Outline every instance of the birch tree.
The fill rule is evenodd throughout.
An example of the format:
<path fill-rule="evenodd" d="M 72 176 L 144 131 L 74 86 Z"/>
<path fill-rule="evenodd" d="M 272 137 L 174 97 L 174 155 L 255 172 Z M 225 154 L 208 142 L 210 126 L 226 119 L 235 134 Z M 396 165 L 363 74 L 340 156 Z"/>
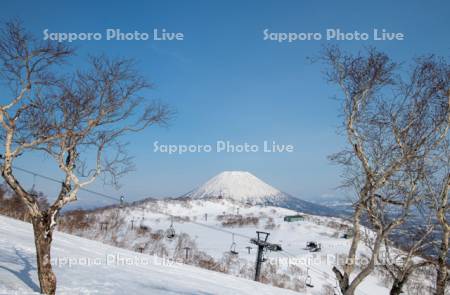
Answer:
<path fill-rule="evenodd" d="M 51 247 L 53 234 L 61 209 L 69 203 L 77 200 L 77 194 L 80 189 L 92 183 L 101 176 L 110 183 L 117 183 L 117 179 L 131 168 L 131 162 L 125 151 L 122 136 L 131 132 L 138 132 L 151 125 L 166 123 L 170 113 L 167 107 L 160 103 L 146 99 L 139 95 L 151 85 L 137 72 L 134 61 L 125 59 L 110 59 L 103 56 L 89 58 L 87 67 L 74 73 L 68 63 L 74 51 L 61 43 L 40 41 L 25 31 L 19 22 L 8 22 L 0 32 L 0 76 L 10 91 L 2 91 L 0 117 L 2 152 L 1 173 L 7 185 L 21 198 L 28 208 L 33 227 L 37 258 L 37 268 L 41 293 L 54 294 L 56 290 L 56 278 L 51 266 Z M 63 176 L 63 180 L 59 187 L 59 192 L 48 208 L 40 206 L 35 192 L 26 189 L 19 180 L 14 167 L 14 161 L 30 152 L 42 154 L 53 160 Z"/>
<path fill-rule="evenodd" d="M 419 214 L 425 225 L 419 224 L 407 224 L 403 229 L 399 229 L 395 231 L 389 236 L 385 238 L 383 253 L 379 253 L 380 267 L 387 271 L 392 279 L 392 283 L 390 291 L 390 295 L 398 295 L 404 292 L 404 288 L 406 284 L 415 273 L 419 278 L 421 269 L 425 270 L 433 266 L 433 261 L 429 259 L 428 251 L 431 249 L 434 241 L 433 237 L 434 225 L 432 218 L 434 216 L 430 210 L 425 209 L 426 215 Z"/>
<path fill-rule="evenodd" d="M 355 55 L 343 52 L 338 47 L 327 47 L 322 57 L 327 65 L 326 75 L 329 81 L 338 86 L 342 93 L 343 129 L 347 139 L 349 148 L 330 157 L 344 167 L 347 184 L 354 185 L 357 195 L 353 219 L 354 236 L 348 254 L 346 262 L 342 269 L 335 267 L 333 269 L 343 294 L 352 295 L 363 280 L 373 271 L 384 241 L 392 231 L 404 223 L 410 215 L 411 208 L 416 201 L 418 183 L 421 174 L 415 170 L 423 166 L 423 159 L 445 137 L 447 120 L 446 115 L 449 110 L 447 89 L 449 88 L 448 75 L 448 64 L 432 56 L 416 59 L 413 63 L 411 70 L 402 72 L 399 64 L 392 61 L 388 55 L 370 47 L 366 52 Z M 369 262 L 356 273 L 354 272 L 357 265 L 357 251 L 361 238 L 361 223 L 363 216 L 369 224 L 374 234 Z M 398 208 L 396 217 L 388 214 L 393 206 Z M 403 192 L 398 193 L 398 183 L 403 188 Z"/>
<path fill-rule="evenodd" d="M 430 168 L 426 176 L 426 182 L 429 195 L 430 207 L 434 214 L 437 225 L 437 240 L 435 241 L 436 251 L 436 258 L 434 261 L 436 268 L 436 295 L 444 295 L 449 282 L 448 261 L 450 230 L 450 224 L 449 217 L 450 213 L 449 208 L 450 180 L 450 138 L 448 137 L 443 142 L 429 162 Z M 450 121 L 450 113 L 447 121 Z M 450 98 L 450 90 L 448 94 Z"/>

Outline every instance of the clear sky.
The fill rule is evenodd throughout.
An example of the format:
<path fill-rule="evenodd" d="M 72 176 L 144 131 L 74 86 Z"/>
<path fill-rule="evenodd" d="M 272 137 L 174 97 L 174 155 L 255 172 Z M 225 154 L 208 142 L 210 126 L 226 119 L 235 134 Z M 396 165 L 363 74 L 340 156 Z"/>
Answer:
<path fill-rule="evenodd" d="M 45 28 L 52 32 L 103 32 L 109 28 L 117 28 L 124 32 L 136 31 L 151 32 L 156 28 L 184 34 L 184 41 L 81 41 L 71 43 L 78 48 L 78 59 L 88 54 L 105 53 L 111 56 L 123 56 L 138 59 L 139 70 L 156 86 L 147 96 L 165 101 L 178 111 L 168 128 L 152 128 L 128 138 L 130 154 L 135 157 L 136 170 L 121 180 L 123 187 L 118 191 L 96 184 L 90 188 L 116 195 L 124 193 L 128 200 L 151 196 L 155 197 L 180 196 L 223 170 L 247 170 L 277 188 L 295 196 L 312 199 L 320 197 L 340 195 L 334 188 L 339 185 L 339 169 L 327 161 L 327 156 L 341 148 L 345 140 L 335 132 L 340 122 L 338 103 L 332 98 L 338 90 L 324 81 L 322 65 L 310 63 L 306 58 L 316 56 L 324 44 L 332 42 L 352 51 L 360 50 L 369 45 L 374 45 L 390 54 L 399 61 L 407 61 L 416 56 L 432 53 L 449 57 L 450 49 L 450 1 L 292 1 L 5 1 L 0 11 L 1 21 L 19 17 L 29 29 L 42 39 Z M 217 140 L 228 140 L 236 144 L 248 143 L 261 145 L 264 140 L 294 145 L 294 153 L 198 153 L 174 155 L 153 152 L 153 144 L 156 140 L 164 144 L 215 144 Z M 404 33 L 404 41 L 308 41 L 284 43 L 263 40 L 265 28 L 272 32 L 324 32 L 329 28 L 338 28 L 346 32 L 371 32 L 375 28 Z M 57 175 L 50 161 L 33 158 L 21 161 L 19 165 L 51 175 Z M 36 187 L 50 194 L 54 191 L 49 182 L 37 179 Z M 24 176 L 24 182 L 30 185 L 31 177 Z M 88 195 L 82 197 L 86 202 Z"/>

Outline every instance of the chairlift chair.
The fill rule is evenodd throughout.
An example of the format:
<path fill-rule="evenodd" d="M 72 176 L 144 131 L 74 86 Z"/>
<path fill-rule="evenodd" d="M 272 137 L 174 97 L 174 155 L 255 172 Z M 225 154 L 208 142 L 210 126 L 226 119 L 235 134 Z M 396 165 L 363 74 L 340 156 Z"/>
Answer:
<path fill-rule="evenodd" d="M 33 175 L 33 183 L 31 188 L 31 192 L 35 192 L 36 191 L 35 186 L 36 188 L 35 182 L 36 184 L 36 176 L 37 176 L 34 172 Z"/>
<path fill-rule="evenodd" d="M 312 284 L 312 280 L 311 276 L 308 275 L 305 281 L 305 285 L 310 288 L 312 288 L 315 286 L 313 285 Z"/>
<path fill-rule="evenodd" d="M 232 235 L 232 243 L 230 247 L 230 252 L 232 255 L 236 255 L 240 254 L 236 251 L 236 247 L 237 245 L 234 238 L 234 232 Z"/>
<path fill-rule="evenodd" d="M 312 283 L 312 279 L 310 275 L 309 274 L 309 268 L 307 268 L 307 275 L 305 281 L 305 285 L 310 288 L 312 288 L 315 286 Z"/>
<path fill-rule="evenodd" d="M 266 251 L 263 251 L 262 256 L 261 262 L 266 262 L 267 260 L 267 256 Z"/>
<path fill-rule="evenodd" d="M 266 248 L 264 248 L 262 252 L 262 257 L 261 262 L 266 262 L 268 259 L 268 254 L 267 254 L 270 249 Z"/>
<path fill-rule="evenodd" d="M 168 230 L 167 231 L 167 238 L 169 239 L 173 239 L 175 236 L 175 231 L 173 227 L 174 226 L 170 226 Z"/>
<path fill-rule="evenodd" d="M 168 230 L 167 229 L 166 235 L 168 239 L 173 239 L 175 236 L 175 230 L 173 226 L 173 216 L 171 216 L 171 224 Z"/>
<path fill-rule="evenodd" d="M 238 255 L 239 254 L 236 250 L 236 243 L 233 243 L 230 248 L 230 253 L 234 255 Z"/>

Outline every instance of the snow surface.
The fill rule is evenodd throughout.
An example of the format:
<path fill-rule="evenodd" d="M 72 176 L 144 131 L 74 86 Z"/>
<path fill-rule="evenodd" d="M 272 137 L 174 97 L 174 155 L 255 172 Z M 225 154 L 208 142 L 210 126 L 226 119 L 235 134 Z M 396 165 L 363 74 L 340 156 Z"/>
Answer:
<path fill-rule="evenodd" d="M 180 264 L 168 264 L 161 259 L 117 248 L 93 241 L 62 233 L 55 232 L 52 254 L 52 260 L 58 281 L 57 294 L 186 294 L 232 294 L 299 294 L 285 289 L 281 289 L 228 275 Z M 36 294 L 39 290 L 36 269 L 35 251 L 31 224 L 0 216 L 0 294 Z"/>
<path fill-rule="evenodd" d="M 186 233 L 196 242 L 198 249 L 220 261 L 229 250 L 232 242 L 232 232 L 235 240 L 241 266 L 246 264 L 253 267 L 255 259 L 255 245 L 250 243 L 250 238 L 255 238 L 257 230 L 270 232 L 269 242 L 281 244 L 285 251 L 268 253 L 268 261 L 280 266 L 280 270 L 289 273 L 289 266 L 294 265 L 301 268 L 304 274 L 295 277 L 303 282 L 306 278 L 305 274 L 308 268 L 315 288 L 307 289 L 303 294 L 323 295 L 325 286 L 335 286 L 336 282 L 331 268 L 336 264 L 333 259 L 337 256 L 346 254 L 350 246 L 351 240 L 339 238 L 344 232 L 326 225 L 331 222 L 346 223 L 339 218 L 312 216 L 317 222 L 306 220 L 299 222 L 283 222 L 284 216 L 298 213 L 288 209 L 271 206 L 252 206 L 243 204 L 227 199 L 213 199 L 161 200 L 148 201 L 135 205 L 130 205 L 122 209 L 113 208 L 96 213 L 99 222 L 110 220 L 113 212 L 118 213 L 123 223 L 113 232 L 100 232 L 100 225 L 96 224 L 88 229 L 75 234 L 98 240 L 106 243 L 117 242 L 129 249 L 135 249 L 139 245 L 145 245 L 148 241 L 147 237 L 139 235 L 136 230 L 140 225 L 150 228 L 152 233 L 161 230 L 165 230 L 170 226 L 171 220 L 170 215 L 182 217 L 188 220 L 174 220 L 175 234 Z M 378 294 L 389 294 L 388 290 L 377 276 L 369 276 L 356 291 L 357 295 Z M 252 216 L 258 217 L 259 221 L 258 225 L 247 225 L 235 227 L 224 227 L 218 216 L 233 216 L 238 211 L 241 216 L 245 217 Z M 305 248 L 307 241 L 315 241 L 322 244 L 322 251 L 318 253 L 311 253 Z M 173 255 L 177 241 L 164 239 L 163 242 L 169 251 L 169 258 Z M 371 252 L 361 244 L 360 253 L 367 254 Z M 252 247 L 251 254 L 248 253 L 248 246 Z M 133 220 L 135 230 L 130 229 Z M 270 223 L 275 226 L 269 228 Z M 263 264 L 263 272 L 266 264 Z"/>
<path fill-rule="evenodd" d="M 126 219 L 142 220 L 139 222 L 154 229 L 164 229 L 170 225 L 170 219 L 166 214 L 187 217 L 196 222 L 174 222 L 177 233 L 184 232 L 195 238 L 201 250 L 218 259 L 228 250 L 232 241 L 232 234 L 234 232 L 240 259 L 253 263 L 255 259 L 254 245 L 250 243 L 249 238 L 256 237 L 256 231 L 270 232 L 269 241 L 273 243 L 279 243 L 285 251 L 268 253 L 268 260 L 285 267 L 289 265 L 297 265 L 305 271 L 309 268 L 312 279 L 316 287 L 308 290 L 307 294 L 323 294 L 323 286 L 328 285 L 335 286 L 334 274 L 331 269 L 334 264 L 333 259 L 338 256 L 347 254 L 351 243 L 351 239 L 342 239 L 335 233 L 344 233 L 325 225 L 334 221 L 347 223 L 339 218 L 315 216 L 310 216 L 319 221 L 322 225 L 307 220 L 299 222 L 284 222 L 284 216 L 299 214 L 295 211 L 274 206 L 248 205 L 243 206 L 230 200 L 193 200 L 186 203 L 175 201 L 157 201 L 156 210 L 165 214 L 155 213 L 155 203 L 151 202 L 135 208 L 130 207 L 125 211 Z M 250 225 L 230 228 L 224 227 L 217 217 L 224 214 L 236 214 L 238 207 L 240 216 L 257 216 L 261 220 L 256 226 Z M 390 293 L 376 276 L 369 276 L 357 289 L 355 294 L 360 295 L 374 294 L 378 295 Z M 310 240 L 321 244 L 323 250 L 319 253 L 312 253 L 305 249 L 306 244 Z M 360 254 L 370 254 L 369 250 L 362 244 L 359 250 Z M 266 227 L 270 222 L 276 226 L 272 230 Z M 252 246 L 253 250 L 248 254 L 246 246 Z M 213 230 L 202 225 L 208 226 L 225 231 Z M 204 220 L 207 213 L 208 219 Z"/>

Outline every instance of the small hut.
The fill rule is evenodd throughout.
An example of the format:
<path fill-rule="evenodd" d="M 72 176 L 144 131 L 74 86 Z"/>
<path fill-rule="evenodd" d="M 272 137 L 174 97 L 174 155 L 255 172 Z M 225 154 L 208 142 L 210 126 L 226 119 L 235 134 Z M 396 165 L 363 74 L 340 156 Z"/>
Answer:
<path fill-rule="evenodd" d="M 304 221 L 305 217 L 302 215 L 299 214 L 295 215 L 285 216 L 284 219 L 285 222 L 293 222 Z"/>

